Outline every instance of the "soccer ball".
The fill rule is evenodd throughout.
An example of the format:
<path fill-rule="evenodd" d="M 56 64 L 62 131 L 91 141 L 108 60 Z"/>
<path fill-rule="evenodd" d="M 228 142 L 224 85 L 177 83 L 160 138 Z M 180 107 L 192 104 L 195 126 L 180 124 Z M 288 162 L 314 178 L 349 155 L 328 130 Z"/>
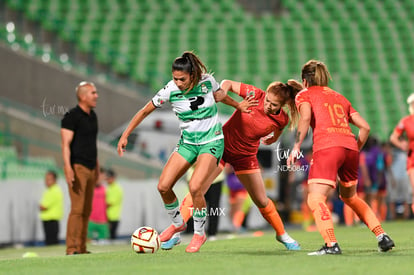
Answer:
<path fill-rule="evenodd" d="M 153 253 L 157 252 L 161 244 L 159 235 L 157 231 L 151 227 L 147 226 L 144 226 L 139 228 L 135 230 L 131 237 L 131 246 L 133 250 L 137 253 Z"/>

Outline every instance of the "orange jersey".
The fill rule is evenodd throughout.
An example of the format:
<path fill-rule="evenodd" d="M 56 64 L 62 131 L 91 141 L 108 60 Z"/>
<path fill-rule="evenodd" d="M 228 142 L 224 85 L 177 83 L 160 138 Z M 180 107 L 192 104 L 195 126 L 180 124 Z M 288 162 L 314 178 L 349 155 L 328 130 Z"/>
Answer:
<path fill-rule="evenodd" d="M 323 149 L 334 147 L 342 147 L 358 151 L 358 148 L 355 136 L 352 132 L 349 123 L 350 117 L 357 113 L 353 108 L 348 100 L 342 95 L 327 87 L 315 86 L 311 86 L 310 88 L 305 89 L 298 93 L 295 100 L 297 108 L 299 109 L 301 104 L 306 102 L 310 104 L 312 113 L 310 125 L 313 130 L 313 152 Z"/>
<path fill-rule="evenodd" d="M 410 115 L 401 119 L 397 126 L 396 126 L 394 130 L 400 137 L 405 131 L 408 140 L 409 142 L 409 148 L 410 150 L 414 150 L 414 115 Z"/>
<path fill-rule="evenodd" d="M 251 113 L 243 113 L 238 110 L 234 112 L 230 119 L 226 123 L 223 127 L 223 131 L 225 138 L 225 148 L 226 150 L 238 155 L 247 156 L 256 155 L 260 144 L 260 139 L 268 135 L 277 129 L 282 129 L 287 125 L 289 118 L 285 111 L 281 109 L 279 113 L 274 115 L 269 115 L 264 113 L 264 102 L 266 94 L 264 91 L 256 87 L 242 83 L 240 89 L 240 96 L 244 98 L 249 95 L 258 100 L 258 105 L 251 108 Z"/>

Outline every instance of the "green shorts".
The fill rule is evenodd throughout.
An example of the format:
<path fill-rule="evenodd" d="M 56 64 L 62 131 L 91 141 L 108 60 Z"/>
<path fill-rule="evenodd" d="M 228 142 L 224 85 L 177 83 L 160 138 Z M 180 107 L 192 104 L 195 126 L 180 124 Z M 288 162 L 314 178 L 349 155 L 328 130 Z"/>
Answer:
<path fill-rule="evenodd" d="M 107 223 L 104 223 L 102 224 L 89 221 L 88 224 L 88 234 L 87 234 L 89 239 L 97 239 L 95 240 L 108 239 L 109 237 L 109 227 Z"/>
<path fill-rule="evenodd" d="M 224 139 L 216 140 L 205 144 L 197 145 L 190 144 L 184 143 L 181 138 L 175 150 L 177 152 L 183 157 L 190 163 L 192 164 L 196 161 L 198 156 L 204 153 L 212 154 L 217 160 L 217 166 L 220 161 L 223 154 L 224 148 Z"/>

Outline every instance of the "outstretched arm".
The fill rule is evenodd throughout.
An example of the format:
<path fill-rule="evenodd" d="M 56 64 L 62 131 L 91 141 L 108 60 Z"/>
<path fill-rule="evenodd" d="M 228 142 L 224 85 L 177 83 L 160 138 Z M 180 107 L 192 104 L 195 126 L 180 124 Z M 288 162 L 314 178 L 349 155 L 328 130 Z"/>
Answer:
<path fill-rule="evenodd" d="M 300 148 L 300 147 L 306 136 L 309 128 L 310 127 L 311 115 L 311 105 L 307 102 L 303 102 L 299 107 L 300 118 L 298 124 L 297 132 L 295 140 L 295 143 L 291 153 L 287 161 L 287 165 L 290 166 L 294 164 L 296 160 L 296 157 L 299 156 Z"/>
<path fill-rule="evenodd" d="M 128 126 L 123 133 L 120 138 L 118 143 L 117 150 L 119 155 L 122 156 L 128 142 L 128 137 L 132 132 L 149 114 L 153 112 L 156 108 L 150 100 L 143 108 L 139 110 L 131 120 Z"/>
<path fill-rule="evenodd" d="M 250 107 L 259 105 L 258 104 L 258 100 L 256 100 L 252 97 L 248 97 L 243 100 L 244 101 L 238 102 L 229 96 L 227 95 L 228 91 L 232 92 L 238 95 L 240 94 L 240 92 L 241 82 L 239 82 L 228 80 L 223 80 L 221 83 L 221 89 L 215 92 L 214 95 L 216 102 L 221 102 L 225 104 L 233 107 L 238 110 L 248 113 L 252 111 L 247 109 Z"/>

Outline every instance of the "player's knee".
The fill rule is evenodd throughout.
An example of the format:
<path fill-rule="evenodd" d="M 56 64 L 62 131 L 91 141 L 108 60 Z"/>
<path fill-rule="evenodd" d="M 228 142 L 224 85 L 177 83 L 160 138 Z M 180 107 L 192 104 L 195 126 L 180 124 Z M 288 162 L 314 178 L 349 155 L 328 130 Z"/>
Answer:
<path fill-rule="evenodd" d="M 350 197 L 344 197 L 340 196 L 340 198 L 345 204 L 349 205 L 351 204 L 358 199 L 357 195 L 355 194 Z"/>
<path fill-rule="evenodd" d="M 171 188 L 168 186 L 164 184 L 160 183 L 159 183 L 157 187 L 158 190 L 161 195 L 163 195 L 167 194 L 170 190 Z"/>
<path fill-rule="evenodd" d="M 310 209 L 312 210 L 316 209 L 319 204 L 321 203 L 325 203 L 326 201 L 326 196 L 323 195 L 318 193 L 309 193 L 308 196 L 307 203 Z"/>
<path fill-rule="evenodd" d="M 198 186 L 189 186 L 189 191 L 191 195 L 192 198 L 202 196 L 204 195 L 200 187 Z"/>

